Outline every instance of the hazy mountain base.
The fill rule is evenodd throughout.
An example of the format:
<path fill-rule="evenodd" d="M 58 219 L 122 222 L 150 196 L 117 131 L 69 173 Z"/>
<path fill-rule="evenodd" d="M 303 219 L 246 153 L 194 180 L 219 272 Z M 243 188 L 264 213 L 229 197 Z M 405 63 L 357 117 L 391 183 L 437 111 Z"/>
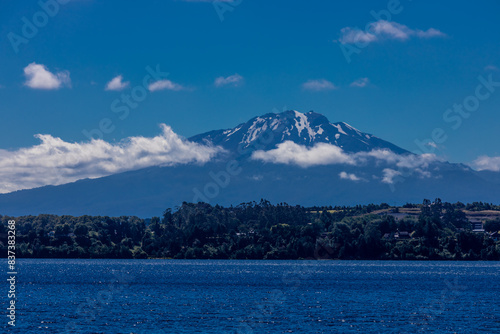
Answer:
<path fill-rule="evenodd" d="M 7 235 L 7 221 L 13 218 L 16 222 L 16 256 L 21 257 L 48 258 L 156 258 L 197 259 L 376 259 L 407 260 L 500 260 L 500 242 L 490 237 L 489 233 L 472 232 L 463 209 L 474 210 L 497 210 L 488 212 L 500 213 L 500 207 L 482 203 L 475 203 L 470 205 L 442 203 L 438 200 L 432 204 L 428 200 L 422 205 L 405 205 L 421 212 L 396 221 L 391 212 L 397 212 L 404 209 L 390 208 L 388 204 L 350 207 L 316 207 L 306 208 L 284 204 L 272 205 L 267 201 L 247 203 L 227 208 L 201 203 L 195 204 L 185 203 L 176 211 L 166 210 L 162 219 L 155 217 L 148 221 L 136 217 L 66 216 L 45 215 L 17 217 L 1 216 L 0 234 Z M 500 218 L 485 223 L 485 230 L 490 231 L 500 231 Z M 0 246 L 3 253 L 7 253 L 6 237 L 1 239 Z"/>
<path fill-rule="evenodd" d="M 469 202 L 478 200 L 489 202 L 497 201 L 500 196 L 500 186 L 476 172 L 465 170 L 456 165 L 440 163 L 438 171 L 433 171 L 431 177 L 423 177 L 415 173 L 395 179 L 393 184 L 388 184 L 381 181 L 385 165 L 352 167 L 332 165 L 303 168 L 291 165 L 269 164 L 249 160 L 237 161 L 238 172 L 231 175 L 227 173 L 228 160 L 204 164 L 167 167 L 153 167 L 91 180 L 83 180 L 73 183 L 57 186 L 50 186 L 0 195 L 0 207 L 3 214 L 15 216 L 44 213 L 63 215 L 98 215 L 109 216 L 132 215 L 143 217 L 159 216 L 166 207 L 175 207 L 184 202 L 196 202 L 200 201 L 227 206 L 234 205 L 250 200 L 258 201 L 262 198 L 266 198 L 275 203 L 283 201 L 306 206 L 321 205 L 350 205 L 386 202 L 392 205 L 403 205 L 406 201 L 420 202 L 422 198 L 446 198 L 452 202 L 460 201 Z M 344 171 L 355 174 L 362 179 L 355 181 L 340 179 L 339 174 Z"/>

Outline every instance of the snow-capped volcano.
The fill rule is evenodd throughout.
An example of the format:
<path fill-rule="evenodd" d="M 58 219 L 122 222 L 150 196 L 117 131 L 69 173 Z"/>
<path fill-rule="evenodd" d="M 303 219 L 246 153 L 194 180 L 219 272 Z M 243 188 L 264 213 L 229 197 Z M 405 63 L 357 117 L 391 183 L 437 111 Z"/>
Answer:
<path fill-rule="evenodd" d="M 103 153 L 119 151 L 117 162 L 131 161 L 136 165 L 153 158 L 153 163 L 147 167 L 93 179 L 82 179 L 77 182 L 17 191 L 0 195 L 0 214 L 15 216 L 44 213 L 80 215 L 86 214 L 116 216 L 125 215 L 154 216 L 183 202 L 207 202 L 213 204 L 232 205 L 264 198 L 276 203 L 284 202 L 309 206 L 318 205 L 352 205 L 364 203 L 394 203 L 399 205 L 409 202 L 418 202 L 425 198 L 441 198 L 449 202 L 497 201 L 500 196 L 500 178 L 496 175 L 477 172 L 463 166 L 442 161 L 431 155 L 417 155 L 372 135 L 358 130 L 344 122 L 332 123 L 323 115 L 312 112 L 287 111 L 279 114 L 271 113 L 256 117 L 231 129 L 212 131 L 183 140 L 165 127 L 164 135 L 147 140 L 143 138 L 135 139 L 114 149 L 110 144 Z M 177 157 L 184 158 L 175 164 L 166 165 L 161 163 Z M 58 152 L 72 149 L 74 145 L 65 144 Z M 106 167 L 114 160 L 105 160 Z M 146 155 L 144 147 L 151 148 Z"/>
<path fill-rule="evenodd" d="M 287 141 L 292 141 L 297 144 L 307 146 L 312 146 L 318 143 L 328 143 L 339 147 L 348 152 L 370 151 L 374 149 L 389 149 L 395 153 L 402 154 L 410 152 L 370 134 L 361 131 L 344 122 L 332 123 L 323 115 L 312 111 L 305 113 L 291 110 L 280 113 L 271 113 L 256 117 L 231 129 L 217 130 L 205 133 L 189 138 L 190 141 L 219 145 L 232 152 L 239 151 L 251 152 L 255 150 L 267 150 L 275 148 L 278 144 Z"/>

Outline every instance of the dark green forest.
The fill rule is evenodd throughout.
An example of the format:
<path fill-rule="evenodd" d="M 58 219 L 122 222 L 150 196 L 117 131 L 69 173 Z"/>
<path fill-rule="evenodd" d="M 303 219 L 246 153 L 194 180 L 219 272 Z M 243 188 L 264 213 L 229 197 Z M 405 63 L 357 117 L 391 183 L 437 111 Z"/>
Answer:
<path fill-rule="evenodd" d="M 211 206 L 205 203 L 184 203 L 174 210 L 168 208 L 162 216 L 148 219 L 126 216 L 119 217 L 85 216 L 80 217 L 48 215 L 14 217 L 0 216 L 0 248 L 6 257 L 8 220 L 16 220 L 16 256 L 26 258 L 133 258 L 138 259 L 155 258 L 192 259 L 369 259 L 392 260 L 500 260 L 500 242 L 498 238 L 500 227 L 500 215 L 484 221 L 484 231 L 473 231 L 465 212 L 500 211 L 500 206 L 480 202 L 469 204 L 443 202 L 437 198 L 434 202 L 426 200 L 421 204 L 407 204 L 401 207 L 391 207 L 387 204 L 375 205 L 312 207 L 293 206 L 283 203 L 274 205 L 267 201 L 244 203 L 234 207 Z M 405 210 L 414 211 L 407 216 L 400 213 Z"/>

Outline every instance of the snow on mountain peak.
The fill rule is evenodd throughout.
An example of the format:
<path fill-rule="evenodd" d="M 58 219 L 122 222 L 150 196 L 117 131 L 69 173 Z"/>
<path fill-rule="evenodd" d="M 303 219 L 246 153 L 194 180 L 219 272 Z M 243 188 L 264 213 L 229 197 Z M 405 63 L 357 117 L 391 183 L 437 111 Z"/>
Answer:
<path fill-rule="evenodd" d="M 362 136 L 363 134 L 362 132 L 348 124 L 349 123 L 341 122 L 341 124 L 342 124 L 348 128 L 349 129 L 356 132 L 358 135 Z"/>
<path fill-rule="evenodd" d="M 306 129 L 310 140 L 313 141 L 316 135 L 316 132 L 312 129 L 308 120 L 308 117 L 304 114 L 297 111 L 294 111 L 295 115 L 295 125 L 297 129 L 298 133 L 299 137 L 300 136 L 303 130 Z"/>
<path fill-rule="evenodd" d="M 347 135 L 347 133 L 345 132 L 340 124 L 330 124 L 338 130 L 339 134 L 340 136 L 340 134 Z"/>
<path fill-rule="evenodd" d="M 215 145 L 220 145 L 230 151 L 249 151 L 275 148 L 278 144 L 287 141 L 291 141 L 297 144 L 310 147 L 320 143 L 326 143 L 340 147 L 344 150 L 353 152 L 362 151 L 368 151 L 375 148 L 389 149 L 398 153 L 406 153 L 408 152 L 394 145 L 369 134 L 364 133 L 344 122 L 332 123 L 324 116 L 312 111 L 304 113 L 294 110 L 290 110 L 280 113 L 270 113 L 256 117 L 231 129 L 213 131 L 192 137 L 190 141 L 201 142 L 210 142 Z"/>

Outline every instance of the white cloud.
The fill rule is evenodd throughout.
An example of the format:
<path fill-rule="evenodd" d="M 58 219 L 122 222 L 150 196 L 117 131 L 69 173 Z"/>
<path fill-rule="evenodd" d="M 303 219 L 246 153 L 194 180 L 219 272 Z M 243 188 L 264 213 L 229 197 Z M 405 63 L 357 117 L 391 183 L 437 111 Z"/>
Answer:
<path fill-rule="evenodd" d="M 154 92 L 152 91 L 167 90 L 177 91 L 186 90 L 186 87 L 183 86 L 179 84 L 175 83 L 170 80 L 164 79 L 166 80 L 161 80 L 154 82 L 150 83 L 148 87 L 149 91 Z"/>
<path fill-rule="evenodd" d="M 36 135 L 42 142 L 38 145 L 13 151 L 0 150 L 0 194 L 22 189 L 26 189 L 48 185 L 57 185 L 75 181 L 84 178 L 96 178 L 126 171 L 155 166 L 167 166 L 176 164 L 195 163 L 205 163 L 224 149 L 220 147 L 206 146 L 184 140 L 174 133 L 170 127 L 162 124 L 162 133 L 155 137 L 131 137 L 116 144 L 112 144 L 101 140 L 94 140 L 82 143 L 70 143 L 49 135 Z"/>
<path fill-rule="evenodd" d="M 344 44 L 364 43 L 368 43 L 373 42 L 377 40 L 377 36 L 373 34 L 367 32 L 363 32 L 363 31 L 357 28 L 354 28 L 346 27 L 341 29 L 341 36 L 338 41 Z"/>
<path fill-rule="evenodd" d="M 426 30 L 412 29 L 405 25 L 394 22 L 379 20 L 380 21 L 373 22 L 368 25 L 366 31 L 363 31 L 357 28 L 346 27 L 341 29 L 341 33 L 338 41 L 343 44 L 364 43 L 369 43 L 381 40 L 391 40 L 406 41 L 412 37 L 423 38 L 445 37 L 447 35 L 433 27 Z"/>
<path fill-rule="evenodd" d="M 360 179 L 360 178 L 356 176 L 356 175 L 352 173 L 348 173 L 344 171 L 339 174 L 339 178 L 354 181 L 359 181 Z"/>
<path fill-rule="evenodd" d="M 236 74 L 226 77 L 222 77 L 222 76 L 215 79 L 214 83 L 216 87 L 221 87 L 227 85 L 231 85 L 235 87 L 239 86 L 243 82 L 244 78 L 238 74 L 236 72 Z"/>
<path fill-rule="evenodd" d="M 430 141 L 424 144 L 424 145 L 437 149 L 438 149 L 438 145 L 433 141 Z"/>
<path fill-rule="evenodd" d="M 419 30 L 415 30 L 414 33 L 417 37 L 424 38 L 447 37 L 445 36 L 448 36 L 444 33 L 438 30 L 433 28 L 429 28 L 429 29 L 425 31 Z"/>
<path fill-rule="evenodd" d="M 355 81 L 350 84 L 350 87 L 355 87 L 362 88 L 368 85 L 369 83 L 369 79 L 365 77 L 366 78 L 361 78 Z"/>
<path fill-rule="evenodd" d="M 118 91 L 122 90 L 126 88 L 130 85 L 130 82 L 123 82 L 123 76 L 121 75 L 119 75 L 115 77 L 110 81 L 108 82 L 105 88 L 105 90 L 110 91 Z"/>
<path fill-rule="evenodd" d="M 419 155 L 413 154 L 405 154 L 403 155 L 397 154 L 387 149 L 376 149 L 368 152 L 361 152 L 354 154 L 358 161 L 362 162 L 368 157 L 374 158 L 379 161 L 384 161 L 389 164 L 393 164 L 399 168 L 406 168 L 410 169 L 423 168 L 427 168 L 432 162 L 443 161 L 434 154 L 423 154 Z"/>
<path fill-rule="evenodd" d="M 311 147 L 301 146 L 289 140 L 277 145 L 277 148 L 266 151 L 259 150 L 254 152 L 250 158 L 276 164 L 286 164 L 297 165 L 303 168 L 324 165 L 350 165 L 355 167 L 366 165 L 369 160 L 374 161 L 378 165 L 382 163 L 393 168 L 385 168 L 383 171 L 382 181 L 385 183 L 391 183 L 395 176 L 401 175 L 401 171 L 414 173 L 422 178 L 427 178 L 431 177 L 431 173 L 427 170 L 433 162 L 444 161 L 433 154 L 424 154 L 420 155 L 410 154 L 398 154 L 386 149 L 377 149 L 365 152 L 349 153 L 345 152 L 338 146 L 327 143 L 319 143 Z M 354 181 L 361 180 L 355 174 L 341 173 L 340 178 Z"/>
<path fill-rule="evenodd" d="M 498 157 L 481 156 L 476 159 L 476 160 L 472 162 L 471 166 L 475 169 L 479 171 L 488 170 L 486 171 L 491 171 L 500 172 L 500 156 Z"/>
<path fill-rule="evenodd" d="M 384 36 L 390 39 L 403 40 L 408 40 L 412 31 L 407 26 L 394 22 L 384 21 L 383 19 L 379 21 L 375 22 L 371 25 L 371 31 L 378 37 Z"/>
<path fill-rule="evenodd" d="M 290 141 L 286 141 L 277 145 L 277 148 L 266 151 L 261 150 L 255 151 L 252 155 L 252 159 L 257 160 L 261 160 L 266 162 L 298 165 L 302 167 L 307 167 L 319 165 L 347 164 L 352 165 L 366 164 L 369 159 L 373 159 L 378 162 L 384 162 L 399 168 L 415 169 L 420 168 L 428 168 L 431 163 L 443 160 L 432 154 L 423 154 L 419 155 L 413 154 L 397 154 L 387 149 L 375 149 L 370 151 L 353 153 L 347 153 L 337 146 L 329 143 L 318 143 L 311 147 L 300 145 Z"/>
<path fill-rule="evenodd" d="M 383 176 L 382 181 L 383 183 L 392 184 L 394 183 L 394 179 L 398 176 L 403 175 L 399 171 L 388 168 L 387 168 L 383 170 Z"/>
<path fill-rule="evenodd" d="M 325 91 L 337 89 L 337 87 L 331 82 L 325 79 L 320 79 L 316 80 L 309 80 L 306 82 L 302 84 L 302 88 L 306 90 L 315 91 Z"/>
<path fill-rule="evenodd" d="M 64 86 L 71 87 L 70 73 L 67 71 L 61 71 L 54 74 L 49 71 L 45 65 L 41 64 L 37 64 L 34 62 L 24 68 L 24 74 L 26 78 L 25 85 L 33 89 L 40 89 L 51 90 L 58 89 Z"/>
<path fill-rule="evenodd" d="M 303 167 L 308 167 L 318 165 L 343 164 L 355 164 L 354 159 L 343 151 L 340 147 L 326 143 L 319 143 L 312 147 L 308 147 L 297 144 L 291 141 L 286 141 L 277 145 L 278 148 L 267 151 L 260 150 L 253 152 L 252 159 L 257 160 L 261 160 L 265 162 L 288 164 L 294 164 Z"/>

